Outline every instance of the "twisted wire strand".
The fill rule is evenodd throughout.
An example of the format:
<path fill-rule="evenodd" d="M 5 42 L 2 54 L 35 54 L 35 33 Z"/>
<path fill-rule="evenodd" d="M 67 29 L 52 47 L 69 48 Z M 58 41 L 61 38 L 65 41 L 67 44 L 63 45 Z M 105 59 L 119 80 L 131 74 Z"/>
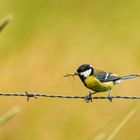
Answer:
<path fill-rule="evenodd" d="M 59 95 L 54 95 L 48 94 L 34 93 L 30 93 L 27 92 L 23 93 L 0 93 L 0 96 L 22 96 L 27 97 L 27 101 L 29 101 L 29 98 L 34 97 L 36 100 L 38 96 L 39 97 L 44 97 L 55 98 L 59 98 L 74 99 L 86 99 L 86 96 L 71 96 L 67 95 L 69 96 Z M 140 99 L 140 96 L 113 96 L 110 98 L 115 99 Z M 92 96 L 91 99 L 108 99 L 108 96 Z"/>

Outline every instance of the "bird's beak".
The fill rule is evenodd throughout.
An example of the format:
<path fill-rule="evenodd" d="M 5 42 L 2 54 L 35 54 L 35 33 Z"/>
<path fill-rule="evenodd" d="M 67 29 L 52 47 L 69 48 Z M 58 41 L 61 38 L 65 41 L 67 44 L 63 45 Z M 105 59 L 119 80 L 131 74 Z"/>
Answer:
<path fill-rule="evenodd" d="M 76 72 L 72 75 L 74 76 L 78 76 L 78 73 Z"/>

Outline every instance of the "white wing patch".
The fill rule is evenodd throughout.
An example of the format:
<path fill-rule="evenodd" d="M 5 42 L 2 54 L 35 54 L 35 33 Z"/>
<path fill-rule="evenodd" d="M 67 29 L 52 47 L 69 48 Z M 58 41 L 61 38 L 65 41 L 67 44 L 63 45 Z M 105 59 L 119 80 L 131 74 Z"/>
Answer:
<path fill-rule="evenodd" d="M 119 76 L 113 73 L 106 73 L 105 78 L 105 80 L 109 80 L 107 79 L 112 77 L 110 76 L 115 77 Z M 119 79 L 117 80 L 113 83 L 118 84 L 123 80 Z"/>
<path fill-rule="evenodd" d="M 106 81 L 109 75 L 109 73 L 106 73 L 105 79 Z"/>
<path fill-rule="evenodd" d="M 80 75 L 84 75 L 82 76 L 87 77 L 91 74 L 92 70 L 90 69 L 88 70 L 87 70 L 83 72 L 80 73 Z"/>

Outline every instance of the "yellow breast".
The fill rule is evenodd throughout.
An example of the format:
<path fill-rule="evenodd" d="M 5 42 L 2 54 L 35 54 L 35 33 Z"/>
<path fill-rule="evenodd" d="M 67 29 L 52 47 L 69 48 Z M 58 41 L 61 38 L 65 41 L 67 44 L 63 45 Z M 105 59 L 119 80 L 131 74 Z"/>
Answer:
<path fill-rule="evenodd" d="M 86 87 L 95 91 L 102 92 L 106 91 L 111 90 L 112 86 L 113 86 L 113 82 L 112 81 L 108 82 L 101 82 L 92 76 L 90 76 L 86 78 L 85 81 L 85 85 Z"/>

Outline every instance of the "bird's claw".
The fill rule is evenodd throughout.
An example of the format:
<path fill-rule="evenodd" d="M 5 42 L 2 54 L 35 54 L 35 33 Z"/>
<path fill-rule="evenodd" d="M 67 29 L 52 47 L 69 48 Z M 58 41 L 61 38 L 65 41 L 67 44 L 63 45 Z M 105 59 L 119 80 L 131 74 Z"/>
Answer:
<path fill-rule="evenodd" d="M 87 103 L 92 102 L 92 96 L 90 95 L 92 95 L 89 91 L 88 95 L 85 96 L 85 100 Z"/>
<path fill-rule="evenodd" d="M 108 99 L 111 103 L 112 101 L 112 97 L 109 93 L 108 98 Z"/>

